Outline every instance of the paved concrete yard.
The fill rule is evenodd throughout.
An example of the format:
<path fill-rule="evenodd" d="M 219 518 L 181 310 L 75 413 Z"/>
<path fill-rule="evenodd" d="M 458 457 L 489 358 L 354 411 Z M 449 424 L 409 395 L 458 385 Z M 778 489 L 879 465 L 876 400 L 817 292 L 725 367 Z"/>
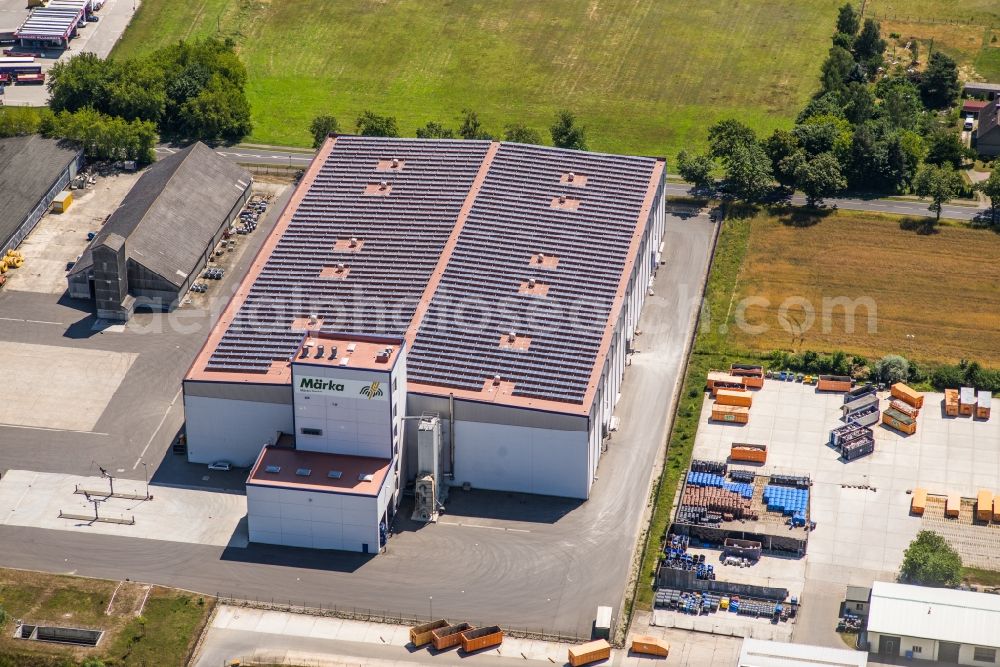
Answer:
<path fill-rule="evenodd" d="M 0 426 L 6 425 L 74 431 L 92 431 L 109 402 L 138 355 L 134 353 L 79 349 L 26 343 L 0 342 L 0 362 L 6 386 L 14 390 L 6 391 L 0 405 Z"/>
<path fill-rule="evenodd" d="M 803 610 L 796 624 L 796 641 L 830 642 L 837 603 L 847 584 L 870 586 L 873 580 L 893 580 L 905 550 L 920 529 L 931 527 L 947 535 L 972 565 L 985 554 L 995 554 L 1000 530 L 967 522 L 938 520 L 936 506 L 930 502 L 924 519 L 909 515 L 910 490 L 919 485 L 938 495 L 956 491 L 970 499 L 980 487 L 1000 491 L 1000 419 L 973 421 L 969 417 L 945 418 L 942 407 L 943 394 L 927 393 L 915 435 L 907 436 L 881 425 L 875 426 L 876 452 L 853 462 L 844 462 L 827 443 L 830 429 L 840 425 L 842 393 L 818 393 L 813 386 L 767 380 L 763 389 L 755 392 L 748 426 L 709 422 L 711 400 L 706 397 L 693 458 L 726 461 L 732 441 L 768 444 L 768 462 L 760 470 L 765 473 L 809 474 L 813 481 L 810 510 L 817 527 L 809 536 L 803 593 Z M 754 568 L 743 570 L 720 568 L 718 578 L 750 583 L 760 583 Z M 802 582 L 792 567 L 786 576 L 772 579 L 772 583 L 793 589 Z M 888 392 L 882 394 L 881 408 L 888 407 Z M 761 565 L 768 565 L 773 559 L 765 558 Z M 814 615 L 817 606 L 825 611 Z"/>
<path fill-rule="evenodd" d="M 137 580 L 236 597 L 289 600 L 308 606 L 358 606 L 409 615 L 428 615 L 431 595 L 435 614 L 500 625 L 589 635 L 597 604 L 612 605 L 618 614 L 649 492 L 650 478 L 662 455 L 667 415 L 702 292 L 715 226 L 705 214 L 683 218 L 667 215 L 664 262 L 642 316 L 636 352 L 628 369 L 616 413 L 621 425 L 610 439 L 588 502 L 537 496 L 457 490 L 449 498 L 446 521 L 431 526 L 408 521 L 409 500 L 398 516 L 386 553 L 377 557 L 251 544 L 245 549 L 11 526 L 0 526 L 0 564 Z M 92 460 L 113 470 L 117 462 L 127 477 L 142 479 L 141 461 L 159 462 L 155 482 L 204 486 L 205 467 L 187 464 L 169 452 L 166 444 L 181 424 L 180 379 L 205 336 L 212 316 L 194 307 L 172 313 L 191 327 L 162 329 L 153 335 L 135 335 L 140 327 L 164 321 L 162 317 L 137 317 L 122 334 L 92 335 L 76 344 L 143 352 L 99 425 L 113 436 L 80 443 L 68 434 L 43 432 L 4 451 L 4 467 L 93 475 Z M 0 293 L 0 309 L 23 318 L 56 320 L 64 311 L 43 303 L 42 294 Z M 61 337 L 64 327 L 0 321 L 0 339 L 16 340 L 29 335 Z M 217 289 L 222 293 L 249 263 L 247 254 Z M 243 243 L 256 245 L 267 231 L 263 225 Z"/>
<path fill-rule="evenodd" d="M 139 177 L 139 173 L 98 177 L 94 187 L 72 191 L 74 201 L 66 213 L 48 213 L 42 218 L 28 237 L 18 248 L 25 258 L 25 263 L 20 269 L 8 271 L 8 281 L 3 289 L 60 295 L 67 291 L 66 273 L 69 262 L 74 262 L 88 245 L 87 232 L 97 232 L 109 215 L 115 211 Z"/>
<path fill-rule="evenodd" d="M 203 643 L 192 664 L 196 667 L 216 667 L 231 659 L 249 656 L 270 659 L 276 664 L 312 665 L 327 667 L 346 665 L 389 667 L 436 664 L 454 665 L 467 664 L 498 666 L 518 664 L 566 664 L 568 644 L 517 639 L 506 636 L 501 647 L 469 656 L 454 650 L 439 653 L 428 649 L 409 646 L 408 627 L 281 612 L 250 609 L 220 605 L 206 631 Z M 666 659 L 639 655 L 623 650 L 613 651 L 611 660 L 600 664 L 628 667 L 642 667 L 648 665 L 685 665 L 691 667 L 710 667 L 735 664 L 742 639 L 660 628 L 650 628 L 639 633 L 657 636 L 670 642 L 670 655 Z M 648 618 L 641 614 L 636 620 L 644 627 L 648 625 Z"/>
<path fill-rule="evenodd" d="M 2 525 L 19 526 L 219 546 L 245 547 L 248 541 L 245 522 L 246 500 L 244 495 L 192 490 L 150 485 L 151 501 L 108 498 L 98 506 L 100 516 L 110 518 L 135 518 L 133 525 L 86 521 L 59 518 L 59 512 L 91 516 L 95 510 L 82 494 L 73 493 L 77 485 L 85 490 L 106 494 L 109 489 L 108 480 L 97 477 L 86 477 L 13 470 L 6 473 L 0 481 L 0 506 L 3 510 Z M 144 481 L 115 479 L 115 493 L 146 495 Z"/>

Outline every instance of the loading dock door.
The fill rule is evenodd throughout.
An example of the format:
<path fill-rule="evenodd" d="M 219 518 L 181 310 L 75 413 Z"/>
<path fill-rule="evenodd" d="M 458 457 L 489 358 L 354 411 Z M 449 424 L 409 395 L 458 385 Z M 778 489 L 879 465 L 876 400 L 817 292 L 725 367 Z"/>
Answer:
<path fill-rule="evenodd" d="M 956 643 L 944 642 L 939 642 L 938 657 L 938 661 L 941 662 L 958 663 L 959 659 L 959 655 L 960 645 Z"/>
<path fill-rule="evenodd" d="M 900 637 L 888 636 L 879 636 L 879 655 L 883 657 L 898 657 L 900 653 L 900 649 L 901 641 Z"/>

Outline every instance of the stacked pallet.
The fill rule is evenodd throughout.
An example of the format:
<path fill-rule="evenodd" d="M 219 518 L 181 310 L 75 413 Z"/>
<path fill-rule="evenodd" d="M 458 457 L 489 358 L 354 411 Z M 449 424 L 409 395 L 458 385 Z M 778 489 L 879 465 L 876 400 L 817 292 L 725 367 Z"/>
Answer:
<path fill-rule="evenodd" d="M 958 417 L 958 389 L 944 389 L 944 413 L 950 417 Z"/>
<path fill-rule="evenodd" d="M 945 415 L 955 417 L 959 416 L 959 391 L 956 389 L 944 389 L 944 401 Z"/>
<path fill-rule="evenodd" d="M 959 516 L 961 507 L 961 496 L 957 493 L 950 493 L 947 497 L 945 511 L 945 516 L 949 518 L 956 518 Z"/>
<path fill-rule="evenodd" d="M 975 416 L 980 419 L 984 419 L 988 420 L 990 417 L 992 396 L 990 391 L 980 390 L 977 396 L 977 404 Z"/>
<path fill-rule="evenodd" d="M 731 491 L 714 487 L 697 487 L 686 485 L 681 500 L 681 505 L 696 508 L 700 508 L 710 512 L 720 514 L 723 521 L 740 520 L 754 520 L 758 518 L 752 507 L 751 500 Z"/>
<path fill-rule="evenodd" d="M 970 387 L 962 387 L 959 391 L 959 414 L 969 416 L 973 415 L 978 403 L 978 400 L 975 389 Z"/>
<path fill-rule="evenodd" d="M 992 519 L 994 499 L 992 492 L 987 490 L 979 490 L 977 495 L 976 520 L 988 522 Z"/>

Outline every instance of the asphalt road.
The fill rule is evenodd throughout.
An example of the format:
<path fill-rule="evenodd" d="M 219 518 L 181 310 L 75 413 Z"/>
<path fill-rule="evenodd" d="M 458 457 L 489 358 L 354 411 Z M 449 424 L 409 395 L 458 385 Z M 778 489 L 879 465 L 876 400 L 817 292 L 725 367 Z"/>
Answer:
<path fill-rule="evenodd" d="M 617 414 L 621 422 L 601 463 L 591 497 L 588 502 L 504 493 L 452 491 L 445 518 L 435 526 L 410 523 L 405 505 L 385 554 L 376 557 L 255 545 L 245 548 L 225 548 L 27 528 L 0 526 L 0 565 L 163 584 L 213 594 L 287 602 L 309 606 L 361 607 L 412 615 L 434 614 L 474 622 L 587 635 L 598 604 L 619 606 L 655 465 L 665 440 L 666 417 L 700 302 L 715 226 L 705 215 L 686 219 L 668 215 L 664 259 L 641 321 L 636 353 L 626 375 Z M 184 464 L 169 454 L 154 478 L 154 487 L 171 467 L 202 474 L 205 467 Z M 172 377 L 164 382 L 175 391 L 179 385 Z"/>
<path fill-rule="evenodd" d="M 257 164 L 275 166 L 306 167 L 312 159 L 312 152 L 304 149 L 294 149 L 287 147 L 263 147 L 239 145 L 217 149 L 219 154 L 244 164 Z M 826 199 L 826 206 L 835 206 L 847 210 L 868 211 L 920 217 L 929 217 L 933 215 L 928 209 L 928 202 L 881 198 L 852 198 L 836 197 Z M 959 220 L 971 220 L 984 209 L 980 207 L 957 205 L 944 205 L 942 213 L 943 218 Z M 679 196 L 690 194 L 690 185 L 676 182 L 667 182 L 668 195 Z M 805 195 L 797 194 L 791 198 L 791 203 L 800 206 L 805 204 Z M 157 147 L 157 153 L 168 154 L 176 149 L 166 146 Z"/>

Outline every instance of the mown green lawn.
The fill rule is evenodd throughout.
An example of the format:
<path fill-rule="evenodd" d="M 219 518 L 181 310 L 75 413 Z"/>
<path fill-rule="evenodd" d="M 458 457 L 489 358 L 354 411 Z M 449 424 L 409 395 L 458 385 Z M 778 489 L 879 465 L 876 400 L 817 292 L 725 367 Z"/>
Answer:
<path fill-rule="evenodd" d="M 220 34 L 236 39 L 250 75 L 248 91 L 254 114 L 253 141 L 301 145 L 309 143 L 307 125 L 317 113 L 332 112 L 348 130 L 363 109 L 396 116 L 404 135 L 433 119 L 455 127 L 462 108 L 477 110 L 488 129 L 499 134 L 506 123 L 521 122 L 546 132 L 558 108 L 574 110 L 588 129 L 591 149 L 672 156 L 678 149 L 703 143 L 707 126 L 720 118 L 737 116 L 763 132 L 788 124 L 815 88 L 839 0 L 545 0 L 299 0 L 275 3 L 266 0 L 146 0 L 114 53 L 123 56 L 144 52 L 182 38 Z"/>

